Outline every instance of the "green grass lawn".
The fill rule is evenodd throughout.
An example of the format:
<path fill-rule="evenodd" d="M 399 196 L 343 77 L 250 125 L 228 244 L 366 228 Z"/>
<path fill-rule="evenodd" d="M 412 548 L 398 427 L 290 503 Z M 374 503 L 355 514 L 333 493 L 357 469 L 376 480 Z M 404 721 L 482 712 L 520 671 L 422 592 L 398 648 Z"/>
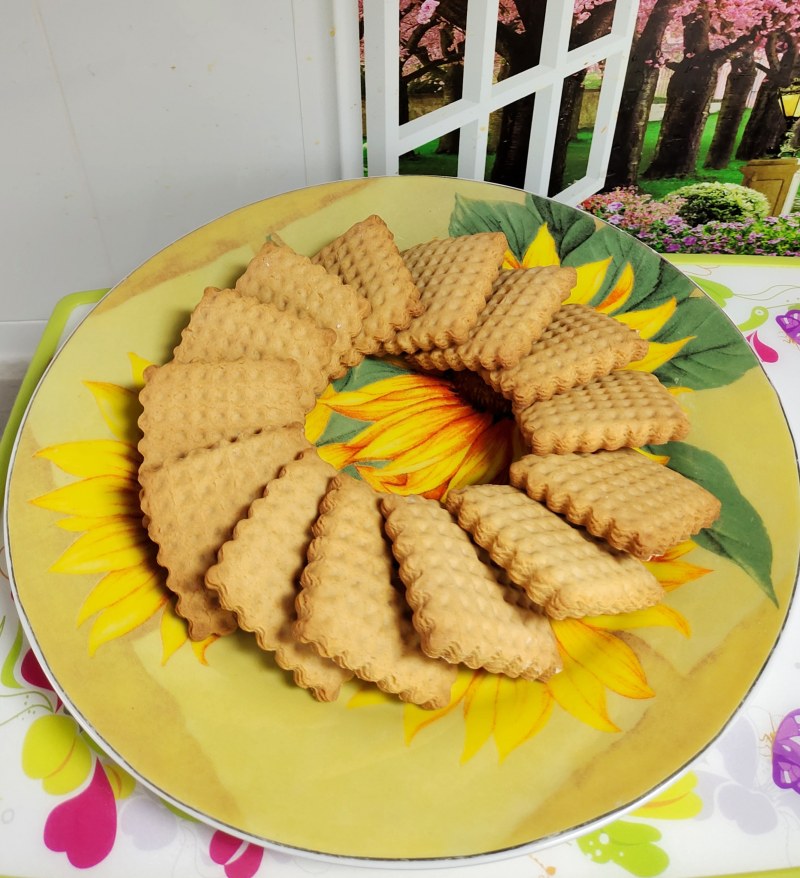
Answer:
<path fill-rule="evenodd" d="M 695 176 L 684 178 L 670 178 L 659 180 L 638 180 L 641 189 L 659 199 L 683 185 L 694 182 L 711 181 L 741 183 L 742 177 L 739 169 L 746 163 L 733 159 L 726 169 L 717 171 L 704 169 L 703 165 L 716 127 L 717 114 L 709 116 L 703 132 Z M 410 174 L 457 176 L 457 156 L 437 154 L 438 139 L 417 149 L 413 155 L 400 159 L 400 174 Z M 568 147 L 565 178 L 565 186 L 585 175 L 593 132 L 589 130 L 581 130 Z M 647 127 L 640 167 L 641 172 L 649 165 L 655 150 L 660 122 L 650 122 Z M 493 154 L 487 157 L 486 175 L 488 179 L 494 159 Z M 743 118 L 737 137 L 737 142 L 749 115 L 749 109 Z"/>

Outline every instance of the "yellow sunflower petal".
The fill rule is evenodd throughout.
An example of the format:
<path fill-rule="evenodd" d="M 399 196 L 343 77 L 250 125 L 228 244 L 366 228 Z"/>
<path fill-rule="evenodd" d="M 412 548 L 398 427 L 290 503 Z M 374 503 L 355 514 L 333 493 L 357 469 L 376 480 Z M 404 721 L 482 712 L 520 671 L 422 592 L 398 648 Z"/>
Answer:
<path fill-rule="evenodd" d="M 80 625 L 88 618 L 127 597 L 140 589 L 154 589 L 166 595 L 160 575 L 154 568 L 143 565 L 114 571 L 105 575 L 88 595 L 80 608 L 76 625 Z"/>
<path fill-rule="evenodd" d="M 404 709 L 404 729 L 405 743 L 409 744 L 416 735 L 424 728 L 434 723 L 452 711 L 463 699 L 476 674 L 481 673 L 460 666 L 455 682 L 451 690 L 450 702 L 443 708 L 432 710 L 427 710 L 412 704 L 407 704 Z"/>
<path fill-rule="evenodd" d="M 132 352 L 128 352 L 128 356 L 131 366 L 132 379 L 134 387 L 137 391 L 143 388 L 144 384 L 144 371 L 153 363 Z"/>
<path fill-rule="evenodd" d="M 482 748 L 493 732 L 498 699 L 500 680 L 499 675 L 482 673 L 474 676 L 472 683 L 465 694 L 463 705 L 465 721 L 465 741 L 460 760 L 462 764 L 466 763 Z"/>
<path fill-rule="evenodd" d="M 128 797 L 135 787 L 135 781 L 129 773 L 119 766 L 113 763 L 102 761 L 100 762 L 109 782 L 115 799 L 119 800 Z"/>
<path fill-rule="evenodd" d="M 612 631 L 629 630 L 646 627 L 670 627 L 687 637 L 690 636 L 690 625 L 683 615 L 676 610 L 664 604 L 660 603 L 652 607 L 633 612 L 614 615 L 593 616 L 585 621 L 593 627 Z"/>
<path fill-rule="evenodd" d="M 357 465 L 356 470 L 360 478 L 380 493 L 403 493 L 408 480 L 408 474 L 400 474 L 384 476 L 382 472 L 382 468 L 365 465 Z"/>
<path fill-rule="evenodd" d="M 560 262 L 555 241 L 548 228 L 547 223 L 543 223 L 539 228 L 536 235 L 523 256 L 522 267 L 527 268 L 543 266 L 559 266 Z"/>
<path fill-rule="evenodd" d="M 553 698 L 547 687 L 542 682 L 517 679 L 500 676 L 499 680 L 497 708 L 494 729 L 494 737 L 501 762 L 514 750 L 532 737 L 546 725 L 552 712 Z"/>
<path fill-rule="evenodd" d="M 677 301 L 674 297 L 661 305 L 650 309 L 629 311 L 615 316 L 616 320 L 637 331 L 642 338 L 649 339 L 664 327 L 674 313 L 677 307 Z"/>
<path fill-rule="evenodd" d="M 55 522 L 58 527 L 69 532 L 82 532 L 96 529 L 121 520 L 129 520 L 130 516 L 109 515 L 107 516 L 91 516 L 87 517 L 79 516 L 71 516 L 67 518 L 61 519 Z"/>
<path fill-rule="evenodd" d="M 648 342 L 648 351 L 644 358 L 629 364 L 624 368 L 641 371 L 650 372 L 654 371 L 674 357 L 694 336 L 690 336 L 676 341 L 667 343 L 653 342 Z"/>
<path fill-rule="evenodd" d="M 507 249 L 504 254 L 501 265 L 501 269 L 505 270 L 518 269 L 522 267 L 521 263 L 510 249 Z"/>
<path fill-rule="evenodd" d="M 31 500 L 34 505 L 54 511 L 83 516 L 126 515 L 139 515 L 139 485 L 130 479 L 118 476 L 103 475 L 72 483 Z"/>
<path fill-rule="evenodd" d="M 636 655 L 631 648 L 620 639 L 607 631 L 592 626 L 581 620 L 567 619 L 552 621 L 553 629 L 561 649 L 575 661 L 591 672 L 603 685 L 625 697 L 639 699 L 652 697 L 654 693 L 647 683 L 646 676 Z"/>
<path fill-rule="evenodd" d="M 84 381 L 85 385 L 92 393 L 103 417 L 112 433 L 122 440 L 134 443 L 138 442 L 140 435 L 137 423 L 141 410 L 137 392 L 133 391 L 108 382 Z"/>
<path fill-rule="evenodd" d="M 565 303 L 574 304 L 584 304 L 588 305 L 600 289 L 605 279 L 612 257 L 609 256 L 605 259 L 584 264 L 576 267 L 577 281 Z"/>
<path fill-rule="evenodd" d="M 665 558 L 644 562 L 646 566 L 659 582 L 666 592 L 670 592 L 713 571 L 685 561 L 676 560 Z"/>
<path fill-rule="evenodd" d="M 611 291 L 607 295 L 602 302 L 595 306 L 595 310 L 607 314 L 611 314 L 621 308 L 627 301 L 632 293 L 634 285 L 634 273 L 630 262 L 626 262 L 620 275 Z"/>
<path fill-rule="evenodd" d="M 447 490 L 455 490 L 466 485 L 490 482 L 509 465 L 511 457 L 510 436 L 514 429 L 514 423 L 509 420 L 499 421 L 474 440 L 465 458 L 448 483 Z"/>
<path fill-rule="evenodd" d="M 111 640 L 129 633 L 153 616 L 169 599 L 162 589 L 142 588 L 132 593 L 102 611 L 96 617 L 89 634 L 88 643 L 89 654 L 93 656 L 98 648 Z"/>
<path fill-rule="evenodd" d="M 197 659 L 204 665 L 208 664 L 206 653 L 209 646 L 219 639 L 218 635 L 210 635 L 210 636 L 200 641 L 191 641 L 191 648 Z"/>
<path fill-rule="evenodd" d="M 694 792 L 697 782 L 697 776 L 692 772 L 688 772 L 676 782 L 640 807 L 630 813 L 634 816 L 650 819 L 689 819 L 699 814 L 703 807 L 702 799 Z"/>
<path fill-rule="evenodd" d="M 575 661 L 565 652 L 561 651 L 563 667 L 561 671 L 549 679 L 545 684 L 555 700 L 563 709 L 582 722 L 601 731 L 618 732 L 620 728 L 612 722 L 607 711 L 605 688 L 598 678 L 579 663 Z"/>
<path fill-rule="evenodd" d="M 152 551 L 145 532 L 139 522 L 121 519 L 85 533 L 69 546 L 56 562 L 50 567 L 51 571 L 61 573 L 95 573 L 121 569 L 145 563 L 149 560 Z"/>
<path fill-rule="evenodd" d="M 361 683 L 355 694 L 347 701 L 347 708 L 356 708 L 373 706 L 377 705 L 396 704 L 396 698 L 382 691 L 375 686 L 367 683 Z"/>
<path fill-rule="evenodd" d="M 410 373 L 381 380 L 355 391 L 337 393 L 324 401 L 330 408 L 342 415 L 356 419 L 372 422 L 393 414 L 415 403 L 438 399 L 454 403 L 461 402 L 450 385 L 439 378 Z"/>
<path fill-rule="evenodd" d="M 35 456 L 51 461 L 60 469 L 68 474 L 83 478 L 107 475 L 136 478 L 140 459 L 138 452 L 132 444 L 115 440 L 82 440 L 47 447 L 36 452 Z"/>
<path fill-rule="evenodd" d="M 305 436 L 310 443 L 315 444 L 323 434 L 329 422 L 331 414 L 331 409 L 319 398 L 313 409 L 307 414 L 305 422 Z"/>

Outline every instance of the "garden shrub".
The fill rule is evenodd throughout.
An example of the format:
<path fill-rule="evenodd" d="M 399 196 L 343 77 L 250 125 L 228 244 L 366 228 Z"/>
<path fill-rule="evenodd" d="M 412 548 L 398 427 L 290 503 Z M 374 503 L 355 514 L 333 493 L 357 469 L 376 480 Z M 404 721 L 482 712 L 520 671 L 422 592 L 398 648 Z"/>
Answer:
<path fill-rule="evenodd" d="M 691 227 L 683 221 L 653 225 L 648 231 L 636 235 L 657 252 L 668 253 L 732 254 L 749 255 L 770 255 L 796 257 L 800 256 L 800 215 L 789 214 L 780 217 L 768 216 L 762 219 L 749 218 L 741 222 L 711 222 Z"/>
<path fill-rule="evenodd" d="M 687 185 L 680 188 L 665 199 L 665 203 L 671 203 L 671 199 L 680 199 L 680 203 L 675 203 L 675 212 L 692 227 L 713 221 L 728 222 L 739 222 L 749 219 L 762 219 L 768 215 L 770 207 L 768 200 L 763 194 L 744 186 L 732 183 L 704 182 Z"/>

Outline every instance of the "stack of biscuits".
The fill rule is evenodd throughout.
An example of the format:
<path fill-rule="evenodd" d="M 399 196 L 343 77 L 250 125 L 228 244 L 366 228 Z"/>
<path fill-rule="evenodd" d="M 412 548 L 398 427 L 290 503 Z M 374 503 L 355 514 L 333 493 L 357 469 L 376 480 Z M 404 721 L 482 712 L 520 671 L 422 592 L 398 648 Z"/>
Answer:
<path fill-rule="evenodd" d="M 664 594 L 644 563 L 714 522 L 721 504 L 703 488 L 636 450 L 638 446 L 684 438 L 690 426 L 684 413 L 654 375 L 625 367 L 646 355 L 648 344 L 633 329 L 584 305 L 566 303 L 577 277 L 571 267 L 501 269 L 508 242 L 500 231 L 433 240 L 401 252 L 382 219 L 371 215 L 309 258 L 280 243 L 266 242 L 232 289 L 206 288 L 167 364 L 148 367 L 141 395 L 141 503 L 144 521 L 192 640 L 244 630 L 318 700 L 331 701 L 353 676 L 427 709 L 445 706 L 459 665 L 526 679 L 545 679 L 560 669 L 559 651 L 549 620 L 628 612 L 655 605 Z M 448 492 L 444 501 L 382 493 L 326 463 L 304 436 L 304 420 L 325 388 L 364 357 L 403 356 L 416 368 L 438 371 L 487 409 L 514 417 L 528 452 L 513 463 L 504 484 L 473 485 Z"/>

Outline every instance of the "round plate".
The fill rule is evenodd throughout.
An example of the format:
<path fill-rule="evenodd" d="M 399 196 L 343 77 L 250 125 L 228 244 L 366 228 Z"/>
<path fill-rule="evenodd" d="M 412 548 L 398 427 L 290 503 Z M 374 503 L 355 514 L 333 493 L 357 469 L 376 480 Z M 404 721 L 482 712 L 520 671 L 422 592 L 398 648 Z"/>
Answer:
<path fill-rule="evenodd" d="M 100 744 L 142 781 L 179 808 L 252 841 L 348 860 L 386 862 L 495 857 L 559 840 L 598 824 L 663 786 L 718 735 L 758 676 L 782 628 L 796 578 L 800 527 L 797 466 L 792 441 L 776 396 L 744 340 L 719 309 L 676 270 L 632 237 L 569 207 L 501 186 L 442 178 L 393 177 L 335 183 L 282 195 L 238 210 L 186 236 L 148 261 L 104 298 L 57 355 L 34 396 L 16 443 L 7 495 L 6 545 L 21 615 L 39 657 L 71 711 Z M 433 237 L 503 229 L 511 245 L 505 266 L 563 263 L 579 269 L 573 297 L 637 328 L 651 346 L 640 367 L 655 372 L 688 412 L 693 427 L 686 441 L 649 449 L 720 497 L 724 509 L 716 525 L 649 565 L 668 591 L 661 606 L 644 612 L 560 623 L 554 626 L 566 667 L 548 683 L 517 681 L 463 669 L 448 708 L 432 712 L 409 706 L 357 683 L 346 683 L 336 703 L 317 703 L 243 633 L 194 645 L 173 610 L 141 523 L 136 482 L 138 393 L 145 364 L 166 362 L 205 286 L 230 287 L 269 233 L 308 255 L 372 212 L 384 217 L 401 249 Z M 415 489 L 440 496 L 452 478 L 485 478 L 506 453 L 510 431 L 457 405 L 451 409 L 472 429 L 449 429 L 443 399 L 450 387 L 434 380 L 421 407 L 397 392 L 415 382 L 395 365 L 370 360 L 331 387 L 308 420 L 307 431 L 329 457 L 354 471 L 369 437 L 382 434 L 387 458 L 415 450 L 415 463 L 406 474 L 380 474 L 385 461 L 367 461 L 360 474 L 388 490 Z"/>

